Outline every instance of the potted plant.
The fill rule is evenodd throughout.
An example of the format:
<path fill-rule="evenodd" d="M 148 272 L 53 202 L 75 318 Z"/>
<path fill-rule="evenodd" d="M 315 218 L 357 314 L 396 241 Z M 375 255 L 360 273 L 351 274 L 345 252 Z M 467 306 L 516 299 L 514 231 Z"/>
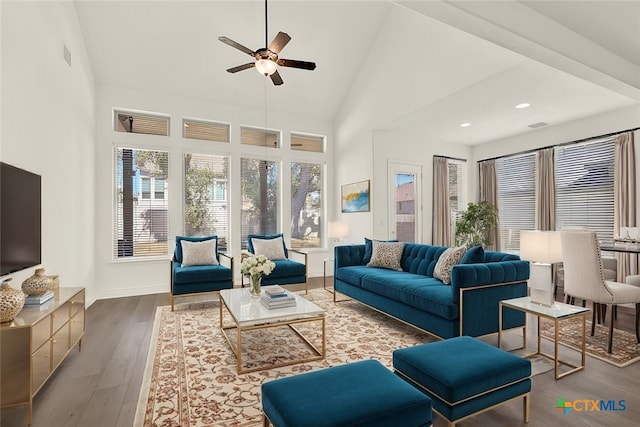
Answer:
<path fill-rule="evenodd" d="M 456 246 L 465 245 L 469 248 L 476 245 L 488 245 L 492 243 L 488 238 L 488 232 L 497 225 L 498 219 L 498 209 L 489 202 L 483 201 L 478 203 L 468 203 L 467 210 L 461 213 L 460 217 L 456 222 L 456 227 L 455 231 L 456 239 Z"/>

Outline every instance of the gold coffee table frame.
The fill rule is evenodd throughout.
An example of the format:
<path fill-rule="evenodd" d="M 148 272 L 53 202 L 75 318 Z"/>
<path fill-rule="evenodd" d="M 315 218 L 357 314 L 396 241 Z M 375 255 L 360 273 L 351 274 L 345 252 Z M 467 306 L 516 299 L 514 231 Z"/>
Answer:
<path fill-rule="evenodd" d="M 220 290 L 220 328 L 231 349 L 236 357 L 238 374 L 241 374 L 325 359 L 326 355 L 326 328 L 324 311 L 318 306 L 296 294 L 297 306 L 269 310 L 261 305 L 258 298 L 253 298 L 248 295 L 248 288 Z M 242 333 L 254 330 L 280 327 L 287 326 L 313 351 L 314 355 L 310 357 L 266 366 L 260 366 L 247 369 L 243 369 L 242 360 Z M 321 322 L 322 334 L 322 346 L 320 350 L 298 330 L 293 325 L 308 322 Z M 258 314 L 248 319 L 242 319 L 237 310 L 238 298 L 242 298 Z M 223 325 L 224 309 L 231 316 L 234 324 Z M 227 332 L 232 329 L 236 329 L 236 344 L 235 347 Z"/>
<path fill-rule="evenodd" d="M 505 300 L 499 302 L 499 318 L 498 341 L 498 349 L 501 345 L 503 328 L 503 308 L 505 307 L 531 314 L 537 316 L 537 351 L 523 356 L 527 358 L 537 355 L 541 355 L 554 361 L 554 369 L 555 379 L 558 380 L 568 375 L 585 369 L 586 353 L 586 316 L 590 313 L 591 309 L 578 306 L 556 302 L 551 306 L 547 306 L 531 302 L 530 297 L 522 297 L 513 299 Z M 564 361 L 559 358 L 559 325 L 560 321 L 570 319 L 576 317 L 582 317 L 581 364 L 577 365 Z M 549 354 L 541 351 L 541 346 L 540 319 L 545 318 L 554 322 L 554 354 Z M 561 364 L 574 368 L 566 372 L 560 373 L 558 368 Z M 523 348 L 526 348 L 526 320 L 523 329 Z"/>

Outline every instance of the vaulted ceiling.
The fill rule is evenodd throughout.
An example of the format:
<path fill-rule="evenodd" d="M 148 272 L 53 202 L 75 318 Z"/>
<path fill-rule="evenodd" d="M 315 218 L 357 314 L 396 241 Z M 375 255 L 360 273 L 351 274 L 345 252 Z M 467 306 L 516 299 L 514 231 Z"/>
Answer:
<path fill-rule="evenodd" d="M 209 100 L 218 104 L 274 110 L 332 121 L 346 108 L 365 108 L 376 128 L 423 126 L 435 140 L 466 144 L 476 144 L 532 130 L 527 126 L 541 122 L 551 125 L 640 104 L 640 1 L 464 1 L 355 1 L 303 0 L 269 2 L 269 41 L 280 30 L 293 37 L 280 56 L 317 62 L 317 70 L 280 69 L 285 85 L 274 87 L 269 80 L 251 69 L 230 75 L 225 69 L 248 62 L 251 57 L 216 40 L 222 34 L 252 49 L 264 47 L 264 1 L 88 1 L 76 0 L 76 8 L 97 83 Z M 512 108 L 523 101 L 532 105 L 523 111 Z M 468 128 L 459 128 L 461 122 L 472 123 Z"/>

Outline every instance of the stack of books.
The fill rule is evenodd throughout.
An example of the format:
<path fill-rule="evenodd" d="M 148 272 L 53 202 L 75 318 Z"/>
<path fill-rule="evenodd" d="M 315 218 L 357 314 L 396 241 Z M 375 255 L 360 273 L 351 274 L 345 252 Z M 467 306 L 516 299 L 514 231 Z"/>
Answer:
<path fill-rule="evenodd" d="M 25 299 L 25 307 L 29 307 L 38 306 L 50 300 L 54 297 L 54 292 L 52 291 L 47 291 L 47 292 L 41 295 L 35 296 L 27 296 Z"/>
<path fill-rule="evenodd" d="M 264 292 L 260 299 L 261 304 L 267 308 L 272 309 L 288 307 L 296 305 L 296 300 L 294 295 L 289 293 L 285 290 L 279 286 L 276 285 L 264 287 Z"/>

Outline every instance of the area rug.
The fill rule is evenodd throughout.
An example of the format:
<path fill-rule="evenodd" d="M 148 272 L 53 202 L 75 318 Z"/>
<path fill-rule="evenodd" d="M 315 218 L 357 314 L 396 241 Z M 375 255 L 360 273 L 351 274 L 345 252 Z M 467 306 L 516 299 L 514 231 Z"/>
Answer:
<path fill-rule="evenodd" d="M 586 326 L 586 351 L 588 355 L 618 367 L 625 367 L 640 360 L 640 347 L 637 342 L 634 334 L 618 329 L 614 329 L 613 348 L 611 354 L 607 353 L 609 330 L 608 326 L 596 324 L 595 335 L 591 337 L 591 322 L 587 319 Z M 561 322 L 559 330 L 559 342 L 563 345 L 579 351 L 581 348 L 582 326 L 581 318 L 576 317 Z M 541 333 L 545 338 L 553 339 L 554 330 L 554 326 L 553 322 L 545 319 L 541 319 Z"/>
<path fill-rule="evenodd" d="M 331 294 L 323 290 L 312 290 L 306 297 L 324 309 L 326 318 L 327 359 L 238 375 L 236 371 L 236 359 L 219 328 L 219 308 L 216 302 L 205 306 L 177 306 L 173 313 L 169 307 L 158 307 L 147 363 L 134 426 L 217 426 L 221 427 L 261 425 L 260 387 L 263 382 L 312 370 L 372 358 L 391 368 L 392 350 L 435 340 L 430 336 L 354 301 L 347 301 L 334 304 Z M 243 362 L 265 365 L 284 362 L 293 357 L 301 358 L 311 351 L 287 326 L 243 332 Z M 299 325 L 298 329 L 317 345 L 321 342 L 320 322 Z"/>

